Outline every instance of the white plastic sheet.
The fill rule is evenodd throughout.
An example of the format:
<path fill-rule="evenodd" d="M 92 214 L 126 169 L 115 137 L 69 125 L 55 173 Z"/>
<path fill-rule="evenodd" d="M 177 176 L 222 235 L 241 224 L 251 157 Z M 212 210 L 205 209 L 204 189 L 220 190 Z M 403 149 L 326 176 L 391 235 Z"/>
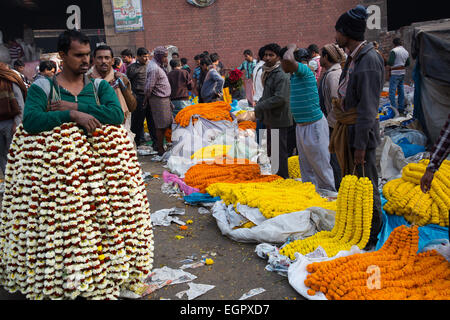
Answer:
<path fill-rule="evenodd" d="M 255 208 L 251 208 L 239 205 L 239 214 L 235 211 L 232 205 L 226 206 L 223 201 L 219 201 L 214 204 L 212 211 L 217 224 L 223 235 L 227 236 L 233 240 L 240 242 L 255 243 L 284 243 L 288 237 L 301 238 L 305 238 L 323 230 L 331 230 L 334 224 L 335 212 L 317 207 L 313 207 L 303 211 L 283 214 L 273 218 L 261 220 L 256 219 L 256 213 Z M 251 219 L 252 222 L 259 224 L 251 228 L 234 228 L 241 225 Z"/>

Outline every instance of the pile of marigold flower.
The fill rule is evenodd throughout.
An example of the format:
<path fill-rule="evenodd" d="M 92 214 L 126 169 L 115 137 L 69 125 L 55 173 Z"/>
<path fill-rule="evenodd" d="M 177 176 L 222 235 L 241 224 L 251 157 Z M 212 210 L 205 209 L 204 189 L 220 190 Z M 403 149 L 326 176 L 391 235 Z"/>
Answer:
<path fill-rule="evenodd" d="M 328 261 L 311 263 L 307 267 L 308 274 L 303 284 L 310 288 L 306 292 L 312 297 L 318 292 L 322 292 L 328 300 L 344 299 L 349 300 L 427 300 L 431 299 L 440 300 L 450 300 L 450 263 L 440 254 L 435 250 L 422 252 L 417 254 L 419 237 L 417 225 L 409 227 L 403 225 L 394 229 L 386 242 L 380 250 L 367 253 L 357 254 Z"/>
<path fill-rule="evenodd" d="M 186 107 L 180 111 L 179 111 L 174 120 L 178 124 L 183 127 L 187 127 L 189 124 L 192 117 L 193 124 L 198 120 L 193 116 L 197 116 L 213 121 L 220 121 L 222 120 L 233 121 L 230 111 L 231 111 L 231 105 L 223 101 L 216 101 L 218 102 L 206 103 L 202 103 L 189 106 Z"/>
<path fill-rule="evenodd" d="M 242 121 L 238 123 L 238 128 L 241 130 L 248 130 L 248 129 L 252 130 L 256 130 L 256 122 L 252 121 Z"/>
<path fill-rule="evenodd" d="M 354 245 L 362 249 L 367 245 L 369 239 L 373 209 L 373 186 L 370 180 L 366 177 L 361 178 L 351 175 L 347 175 L 342 180 L 339 191 L 336 206 L 335 225 L 331 231 L 321 231 L 306 239 L 296 240 L 287 244 L 280 249 L 280 253 L 294 260 L 296 252 L 304 255 L 315 250 L 320 246 L 324 249 L 329 257 L 335 256 L 339 251 L 348 250 Z"/>
<path fill-rule="evenodd" d="M 259 182 L 265 182 L 277 180 L 282 178 L 276 175 L 262 175 L 258 164 L 251 162 L 247 159 L 223 159 L 222 163 L 216 163 L 202 162 L 191 167 L 185 174 L 184 180 L 186 184 L 194 188 L 198 188 L 202 193 L 206 192 L 206 188 L 212 184 L 220 182 L 225 182 L 234 184 L 238 183 Z"/>
<path fill-rule="evenodd" d="M 227 205 L 232 204 L 236 206 L 238 203 L 259 209 L 262 214 L 269 219 L 287 213 L 301 211 L 311 207 L 320 207 L 331 210 L 336 210 L 335 201 L 331 202 L 321 196 L 316 192 L 315 187 L 312 183 L 304 183 L 290 179 L 278 179 L 274 181 L 262 183 L 242 183 L 238 184 L 222 183 L 211 184 L 206 190 L 210 195 L 215 197 L 219 196 Z"/>
<path fill-rule="evenodd" d="M 448 228 L 449 224 L 448 213 L 450 209 L 450 161 L 446 160 L 444 161 L 438 171 L 435 172 L 430 191 L 425 194 L 421 191 L 420 185 L 420 181 L 430 160 L 423 160 L 418 163 L 411 163 L 404 167 L 402 171 L 402 177 L 398 179 L 394 179 L 386 183 L 383 189 L 383 194 L 388 201 L 383 208 L 387 213 L 402 216 L 409 222 L 422 226 L 429 224 L 437 224 Z"/>
<path fill-rule="evenodd" d="M 31 135 L 24 131 L 22 126 L 18 127 L 9 152 L 5 178 L 5 190 L 0 217 L 0 283 L 10 292 L 19 291 L 30 299 L 75 299 L 78 295 L 90 299 L 114 299 L 119 296 L 121 288 L 137 291 L 152 268 L 153 258 L 153 236 L 148 202 L 144 183 L 136 152 L 123 127 L 105 126 L 96 130 L 89 139 L 75 124 L 70 123 L 43 133 Z"/>

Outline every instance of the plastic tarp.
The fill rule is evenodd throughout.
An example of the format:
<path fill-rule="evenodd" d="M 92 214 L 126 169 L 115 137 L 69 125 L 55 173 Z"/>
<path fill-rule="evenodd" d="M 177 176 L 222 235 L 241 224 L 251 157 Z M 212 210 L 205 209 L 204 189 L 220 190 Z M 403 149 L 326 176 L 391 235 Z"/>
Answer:
<path fill-rule="evenodd" d="M 277 243 L 282 244 L 289 238 L 303 239 L 323 230 L 331 230 L 334 225 L 335 212 L 317 207 L 312 207 L 302 211 L 283 214 L 270 219 L 264 218 L 257 208 L 252 208 L 238 204 L 235 211 L 232 205 L 227 206 L 223 201 L 219 201 L 214 204 L 212 211 L 213 215 L 222 234 L 237 242 L 254 243 Z M 247 220 L 253 222 L 258 225 L 249 228 L 235 228 Z"/>
<path fill-rule="evenodd" d="M 402 149 L 399 145 L 395 144 L 389 136 L 385 136 L 377 149 L 377 162 L 379 165 L 378 169 L 379 175 L 382 181 L 388 181 L 395 178 L 401 176 L 401 169 L 409 163 L 406 160 Z"/>
<path fill-rule="evenodd" d="M 416 60 L 416 66 L 414 71 L 415 91 L 415 104 L 414 115 L 420 122 L 432 144 L 435 143 L 450 111 L 450 20 L 438 23 L 432 23 L 414 28 L 412 43 L 412 55 Z"/>

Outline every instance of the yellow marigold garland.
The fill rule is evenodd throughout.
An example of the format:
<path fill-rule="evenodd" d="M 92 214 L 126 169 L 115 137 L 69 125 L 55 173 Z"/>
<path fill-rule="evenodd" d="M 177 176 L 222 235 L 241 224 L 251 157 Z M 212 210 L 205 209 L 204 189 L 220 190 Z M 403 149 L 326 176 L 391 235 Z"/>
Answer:
<path fill-rule="evenodd" d="M 445 227 L 449 227 L 448 213 L 450 206 L 450 161 L 445 160 L 439 169 L 435 174 L 429 193 L 425 194 L 420 190 L 420 181 L 430 160 L 423 160 L 418 163 L 411 163 L 404 167 L 402 171 L 402 177 L 398 179 L 394 179 L 386 183 L 383 189 L 383 195 L 388 200 L 383 209 L 388 213 L 403 216 L 408 222 L 423 226 L 429 224 L 437 224 Z"/>
<path fill-rule="evenodd" d="M 209 186 L 206 190 L 211 196 L 219 196 L 227 205 L 232 204 L 236 205 L 238 203 L 259 209 L 264 216 L 269 219 L 282 214 L 304 210 L 310 207 L 320 207 L 332 210 L 336 210 L 336 206 L 335 201 L 331 202 L 321 196 L 316 192 L 315 187 L 312 183 L 304 183 L 290 179 L 279 179 L 271 182 L 235 184 L 225 183 L 216 183 Z"/>
<path fill-rule="evenodd" d="M 179 111 L 174 120 L 177 123 L 183 127 L 187 127 L 189 124 L 192 117 L 196 115 L 209 120 L 214 121 L 218 121 L 222 120 L 233 121 L 230 113 L 231 109 L 231 105 L 223 101 L 217 101 L 219 102 L 206 103 L 202 103 L 189 106 Z M 193 119 L 194 124 L 198 119 Z"/>
<path fill-rule="evenodd" d="M 322 262 L 311 263 L 307 267 L 308 274 L 303 283 L 309 288 L 307 293 L 312 296 L 321 291 L 329 300 L 403 300 L 407 299 L 420 300 L 434 299 L 439 300 L 450 300 L 450 263 L 440 254 L 433 250 L 417 254 L 419 237 L 418 232 L 418 226 L 407 227 L 403 225 L 394 229 L 386 242 L 380 250 L 368 253 L 352 255 Z"/>
<path fill-rule="evenodd" d="M 361 249 L 365 247 L 369 240 L 373 208 L 373 187 L 372 183 L 367 177 L 361 178 L 351 175 L 347 175 L 342 180 L 339 191 L 336 206 L 336 210 L 335 225 L 331 231 L 321 231 L 308 238 L 294 241 L 285 245 L 279 252 L 293 260 L 294 260 L 296 251 L 304 255 L 313 251 L 319 246 L 323 247 L 329 257 L 335 256 L 339 251 L 348 250 L 355 244 Z"/>
<path fill-rule="evenodd" d="M 288 158 L 288 167 L 289 177 L 293 179 L 301 178 L 301 172 L 299 162 L 299 157 L 297 156 L 293 156 Z"/>

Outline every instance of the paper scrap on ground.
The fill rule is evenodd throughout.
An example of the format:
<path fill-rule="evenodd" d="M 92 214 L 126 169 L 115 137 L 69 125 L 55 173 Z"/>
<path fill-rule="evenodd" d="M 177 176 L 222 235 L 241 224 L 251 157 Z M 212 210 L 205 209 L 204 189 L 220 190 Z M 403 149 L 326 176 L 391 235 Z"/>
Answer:
<path fill-rule="evenodd" d="M 210 212 L 207 208 L 201 207 L 199 208 L 198 209 L 198 213 L 201 214 L 209 214 Z"/>
<path fill-rule="evenodd" d="M 180 299 L 186 294 L 188 299 L 188 300 L 192 300 L 204 294 L 215 287 L 214 285 L 200 284 L 198 284 L 192 282 L 188 283 L 189 287 L 189 290 L 182 291 L 176 294 L 176 297 Z"/>
<path fill-rule="evenodd" d="M 141 156 L 154 155 L 158 153 L 156 150 L 155 152 L 151 146 L 140 146 L 137 148 L 137 152 L 139 156 Z"/>
<path fill-rule="evenodd" d="M 180 225 L 185 225 L 185 222 L 182 221 L 178 218 L 173 215 L 184 215 L 186 210 L 182 208 L 178 208 L 174 207 L 175 208 L 167 209 L 162 209 L 155 212 L 151 214 L 151 219 L 153 227 L 154 226 L 170 226 L 171 223 L 174 222 Z"/>
<path fill-rule="evenodd" d="M 257 295 L 266 291 L 264 288 L 260 287 L 261 288 L 257 288 L 253 289 L 246 293 L 241 296 L 242 297 L 238 299 L 240 300 L 244 300 L 256 295 Z"/>

